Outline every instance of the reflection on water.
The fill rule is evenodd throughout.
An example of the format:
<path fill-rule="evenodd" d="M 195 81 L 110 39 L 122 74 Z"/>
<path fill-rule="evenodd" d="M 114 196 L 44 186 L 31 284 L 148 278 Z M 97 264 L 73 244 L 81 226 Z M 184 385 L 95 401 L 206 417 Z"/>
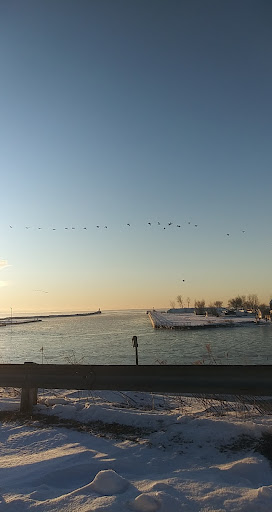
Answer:
<path fill-rule="evenodd" d="M 162 361 L 171 364 L 192 364 L 199 360 L 215 364 L 272 364 L 272 325 L 259 326 L 253 325 L 244 327 L 230 328 L 221 328 L 209 330 L 154 330 L 145 311 L 108 311 L 96 316 L 46 319 L 39 323 L 0 328 L 0 363 L 20 363 L 27 361 L 50 363 L 114 364 L 135 364 L 135 354 L 132 344 L 132 336 L 138 336 L 139 349 L 139 364 L 157 364 Z M 212 350 L 208 354 L 207 344 Z"/>

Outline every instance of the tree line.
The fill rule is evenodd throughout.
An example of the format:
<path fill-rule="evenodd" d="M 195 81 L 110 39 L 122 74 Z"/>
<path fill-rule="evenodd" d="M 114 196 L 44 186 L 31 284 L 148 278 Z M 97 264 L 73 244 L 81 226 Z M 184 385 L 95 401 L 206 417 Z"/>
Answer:
<path fill-rule="evenodd" d="M 228 309 L 242 310 L 241 309 L 248 311 L 256 312 L 257 310 L 261 311 L 263 316 L 269 314 L 270 310 L 269 305 L 260 302 L 258 296 L 255 294 L 251 294 L 247 295 L 238 295 L 228 300 Z M 205 299 L 200 300 L 195 300 L 194 305 L 195 309 L 203 311 L 207 310 L 216 310 L 223 307 L 223 301 L 217 300 L 206 305 Z M 188 296 L 185 300 L 180 294 L 175 298 L 179 308 L 189 308 L 191 301 Z M 170 301 L 171 308 L 175 308 L 175 301 Z"/>

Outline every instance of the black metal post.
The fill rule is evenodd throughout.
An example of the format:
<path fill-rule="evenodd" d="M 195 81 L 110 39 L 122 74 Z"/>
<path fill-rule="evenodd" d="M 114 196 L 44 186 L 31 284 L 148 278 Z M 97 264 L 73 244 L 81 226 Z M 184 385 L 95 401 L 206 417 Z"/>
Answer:
<path fill-rule="evenodd" d="M 133 346 L 135 349 L 136 361 L 136 365 L 138 365 L 138 347 L 137 336 L 133 336 L 132 338 L 132 342 Z"/>

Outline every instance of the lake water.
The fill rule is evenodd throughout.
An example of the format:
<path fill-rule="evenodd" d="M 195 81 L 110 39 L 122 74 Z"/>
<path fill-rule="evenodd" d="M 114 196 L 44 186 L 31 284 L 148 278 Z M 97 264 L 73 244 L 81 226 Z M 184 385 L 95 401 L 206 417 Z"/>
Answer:
<path fill-rule="evenodd" d="M 203 330 L 154 330 L 147 315 L 145 310 L 129 310 L 125 311 L 103 311 L 101 315 L 82 317 L 56 318 L 45 319 L 41 322 L 0 328 L 0 363 L 22 363 L 26 361 L 32 361 L 38 363 L 54 363 L 65 364 L 69 363 L 94 364 L 135 364 L 135 350 L 132 346 L 132 336 L 138 336 L 139 364 L 157 364 L 162 361 L 171 364 L 192 364 L 199 360 L 205 360 L 206 364 L 212 363 L 223 364 L 272 364 L 272 325 L 258 326 L 254 325 L 232 328 L 219 328 Z M 210 345 L 211 351 L 210 356 L 205 345 Z"/>

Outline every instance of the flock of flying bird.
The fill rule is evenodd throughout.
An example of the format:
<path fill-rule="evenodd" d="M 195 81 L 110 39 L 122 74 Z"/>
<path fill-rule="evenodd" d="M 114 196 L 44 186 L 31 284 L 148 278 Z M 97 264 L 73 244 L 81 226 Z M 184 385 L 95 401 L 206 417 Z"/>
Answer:
<path fill-rule="evenodd" d="M 178 228 L 183 227 L 179 224 L 174 225 L 174 223 L 172 222 L 168 222 L 166 226 L 162 226 L 164 230 L 172 226 Z M 64 227 L 64 230 L 86 230 L 89 228 L 85 227 L 79 228 L 71 227 Z M 159 221 L 155 223 L 147 222 L 147 225 L 151 227 L 153 225 L 161 226 L 161 222 L 159 222 Z M 37 228 L 29 226 L 25 226 L 24 228 L 28 230 L 29 229 L 36 229 L 41 230 L 47 228 L 38 227 Z M 108 228 L 107 224 L 103 226 L 99 225 L 94 226 L 99 229 L 101 228 L 104 229 L 108 229 Z M 191 225 L 195 228 L 198 228 L 198 224 L 193 224 L 189 221 L 185 224 Z M 130 228 L 132 224 L 128 223 L 127 222 L 125 226 Z M 58 229 L 53 227 L 54 228 L 48 228 L 50 230 L 55 231 Z M 14 226 L 10 225 L 9 226 L 10 229 L 13 229 Z M 226 236 L 230 236 L 230 233 L 226 233 Z M 243 234 L 244 232 L 245 234 L 245 230 L 241 230 Z"/>

